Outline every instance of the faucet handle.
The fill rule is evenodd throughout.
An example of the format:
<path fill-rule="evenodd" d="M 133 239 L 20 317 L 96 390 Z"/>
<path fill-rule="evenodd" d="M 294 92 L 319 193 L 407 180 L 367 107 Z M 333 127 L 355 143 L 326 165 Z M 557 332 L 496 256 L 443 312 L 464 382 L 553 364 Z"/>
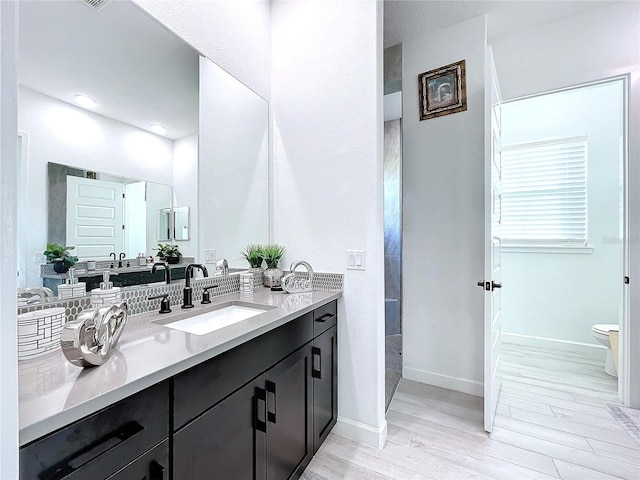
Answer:
<path fill-rule="evenodd" d="M 159 312 L 160 314 L 171 313 L 170 305 L 170 301 L 168 297 L 168 294 L 162 294 L 160 295 L 154 296 L 152 297 L 148 297 L 148 300 L 153 300 L 162 298 L 160 310 Z"/>

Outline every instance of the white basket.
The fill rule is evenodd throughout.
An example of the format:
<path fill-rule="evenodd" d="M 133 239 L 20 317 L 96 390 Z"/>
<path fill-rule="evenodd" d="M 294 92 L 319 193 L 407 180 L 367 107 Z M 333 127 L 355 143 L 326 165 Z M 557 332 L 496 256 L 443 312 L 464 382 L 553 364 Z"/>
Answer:
<path fill-rule="evenodd" d="M 39 310 L 18 315 L 18 359 L 22 360 L 35 358 L 49 353 L 60 348 L 60 338 L 62 329 L 66 319 L 65 308 L 59 307 Z"/>

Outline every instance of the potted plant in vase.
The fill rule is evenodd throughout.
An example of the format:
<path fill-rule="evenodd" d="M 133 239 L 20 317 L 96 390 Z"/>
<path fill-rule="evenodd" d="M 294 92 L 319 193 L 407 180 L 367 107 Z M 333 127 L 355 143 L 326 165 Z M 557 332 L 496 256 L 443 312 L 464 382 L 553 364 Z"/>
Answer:
<path fill-rule="evenodd" d="M 276 244 L 262 246 L 262 254 L 268 268 L 263 273 L 263 285 L 266 287 L 270 287 L 276 289 L 281 288 L 281 279 L 283 275 L 283 271 L 277 266 L 284 253 L 285 248 Z"/>
<path fill-rule="evenodd" d="M 179 263 L 182 254 L 179 250 L 178 245 L 164 244 L 159 243 L 157 248 L 158 252 L 158 256 L 169 264 L 175 264 Z"/>
<path fill-rule="evenodd" d="M 78 260 L 78 257 L 71 255 L 69 251 L 74 249 L 74 246 L 63 246 L 58 243 L 47 244 L 47 248 L 43 253 L 46 257 L 47 261 L 53 264 L 55 272 L 60 274 L 68 271 L 70 267 L 74 266 Z"/>
<path fill-rule="evenodd" d="M 242 257 L 250 264 L 250 269 L 254 271 L 262 271 L 262 264 L 264 259 L 263 255 L 262 246 L 253 244 L 249 244 L 241 253 Z"/>

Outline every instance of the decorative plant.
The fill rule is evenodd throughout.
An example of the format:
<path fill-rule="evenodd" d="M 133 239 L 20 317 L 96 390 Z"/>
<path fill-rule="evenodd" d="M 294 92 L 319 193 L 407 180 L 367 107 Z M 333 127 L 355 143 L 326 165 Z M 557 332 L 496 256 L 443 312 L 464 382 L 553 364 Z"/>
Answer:
<path fill-rule="evenodd" d="M 270 244 L 262 247 L 262 254 L 268 268 L 277 268 L 279 260 L 284 256 L 285 247 L 275 244 Z"/>
<path fill-rule="evenodd" d="M 177 245 L 167 244 L 163 244 L 159 243 L 158 248 L 153 250 L 158 250 L 158 257 L 167 259 L 174 258 L 178 259 L 183 256 Z"/>
<path fill-rule="evenodd" d="M 66 270 L 76 264 L 78 257 L 71 255 L 70 251 L 76 248 L 73 246 L 63 246 L 58 243 L 47 244 L 47 249 L 43 252 L 49 262 L 54 264 L 54 269 L 56 262 L 60 264 L 58 268 Z"/>
<path fill-rule="evenodd" d="M 264 259 L 263 248 L 262 246 L 253 244 L 249 244 L 241 253 L 242 257 L 247 260 L 251 268 L 260 268 Z"/>

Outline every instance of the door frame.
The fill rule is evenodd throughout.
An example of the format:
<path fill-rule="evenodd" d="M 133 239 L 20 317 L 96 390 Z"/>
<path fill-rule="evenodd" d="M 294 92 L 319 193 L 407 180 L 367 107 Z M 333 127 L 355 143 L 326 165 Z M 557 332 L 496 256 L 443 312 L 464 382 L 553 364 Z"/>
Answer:
<path fill-rule="evenodd" d="M 623 101 L 622 150 L 622 219 L 623 276 L 620 280 L 623 295 L 622 302 L 622 315 L 620 321 L 618 396 L 624 405 L 640 408 L 640 387 L 636 385 L 636 391 L 632 390 L 631 379 L 640 377 L 640 362 L 636 371 L 631 360 L 633 346 L 640 349 L 640 314 L 635 312 L 639 306 L 632 308 L 632 297 L 640 297 L 640 272 L 633 276 L 632 264 L 640 261 L 640 211 L 635 211 L 629 198 L 640 196 L 640 179 L 634 183 L 629 180 L 633 177 L 634 170 L 630 168 L 630 154 L 634 147 L 630 138 L 630 123 L 639 120 L 633 118 L 629 101 L 631 94 L 631 71 L 609 77 L 519 97 L 502 101 L 505 103 L 602 84 L 618 81 L 622 82 Z M 630 284 L 624 284 L 624 277 L 631 277 Z M 640 208 L 640 197 L 637 202 Z"/>

